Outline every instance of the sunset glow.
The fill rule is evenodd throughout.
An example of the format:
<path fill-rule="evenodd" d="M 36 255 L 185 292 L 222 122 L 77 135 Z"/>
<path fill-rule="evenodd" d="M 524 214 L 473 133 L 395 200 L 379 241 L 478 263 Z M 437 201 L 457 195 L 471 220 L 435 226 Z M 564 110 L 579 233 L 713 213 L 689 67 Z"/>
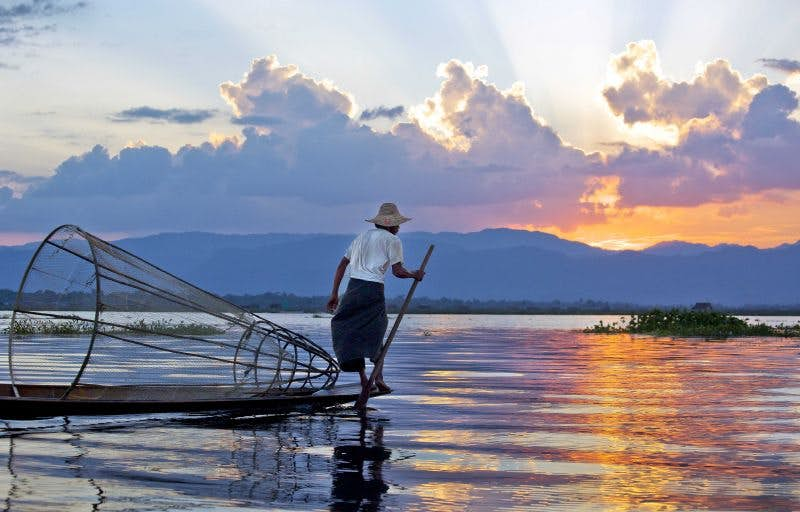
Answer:
<path fill-rule="evenodd" d="M 511 224 L 505 226 L 509 228 L 544 231 L 568 239 L 580 241 L 596 247 L 613 250 L 639 250 L 661 242 L 678 240 L 713 245 L 731 242 L 763 248 L 767 248 L 794 241 L 791 237 L 797 228 L 797 220 L 800 216 L 800 192 L 788 193 L 767 192 L 762 194 L 748 195 L 736 202 L 725 204 L 706 204 L 695 207 L 640 207 L 616 211 L 602 224 L 585 225 L 571 231 L 563 231 L 553 226 L 542 226 Z"/>

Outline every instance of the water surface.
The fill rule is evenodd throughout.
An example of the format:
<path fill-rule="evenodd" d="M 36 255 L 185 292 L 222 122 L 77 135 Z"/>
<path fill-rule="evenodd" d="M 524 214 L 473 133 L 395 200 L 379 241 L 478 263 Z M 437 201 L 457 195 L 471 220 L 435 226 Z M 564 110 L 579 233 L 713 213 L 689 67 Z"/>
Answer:
<path fill-rule="evenodd" d="M 723 342 L 621 335 L 587 335 L 570 330 L 614 317 L 550 316 L 419 315 L 406 318 L 388 359 L 386 373 L 395 393 L 370 401 L 372 408 L 364 418 L 347 409 L 272 417 L 133 416 L 110 418 L 68 418 L 4 422 L 0 434 L 0 494 L 6 510 L 234 510 L 238 509 L 431 510 L 800 510 L 800 356 L 798 339 L 736 339 Z M 329 349 L 328 319 L 305 315 L 269 315 L 272 319 L 303 332 Z"/>

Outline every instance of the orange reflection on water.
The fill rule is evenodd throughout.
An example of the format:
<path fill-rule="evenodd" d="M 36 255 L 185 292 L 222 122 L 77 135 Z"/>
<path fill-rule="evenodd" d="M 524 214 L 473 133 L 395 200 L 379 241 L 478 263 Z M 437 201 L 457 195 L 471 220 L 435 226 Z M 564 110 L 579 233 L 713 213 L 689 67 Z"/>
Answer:
<path fill-rule="evenodd" d="M 676 510 L 678 505 L 664 498 L 672 482 L 680 480 L 681 474 L 676 467 L 666 464 L 639 464 L 641 457 L 664 458 L 668 453 L 664 440 L 664 432 L 674 432 L 680 423 L 673 421 L 679 414 L 682 382 L 673 365 L 642 345 L 650 342 L 642 338 L 615 336 L 608 336 L 584 345 L 579 357 L 585 362 L 589 379 L 576 381 L 578 385 L 576 392 L 592 393 L 607 397 L 612 396 L 631 408 L 609 407 L 602 413 L 593 415 L 593 421 L 589 424 L 591 433 L 603 439 L 606 445 L 603 449 L 581 454 L 589 459 L 615 468 L 600 477 L 597 493 L 604 504 L 615 510 L 641 509 L 643 505 L 661 510 Z M 627 390 L 636 390 L 636 396 L 627 396 Z"/>
<path fill-rule="evenodd" d="M 457 482 L 472 505 L 510 500 L 510 504 L 577 503 L 579 509 L 614 510 L 673 510 L 700 509 L 747 510 L 770 508 L 797 509 L 800 475 L 797 429 L 800 397 L 796 366 L 797 340 L 730 340 L 723 342 L 620 335 L 602 336 L 563 330 L 536 330 L 504 321 L 502 329 L 468 329 L 449 344 L 446 351 L 430 345 L 413 349 L 430 355 L 426 369 L 415 375 L 422 383 L 419 393 L 396 398 L 407 407 L 424 403 L 425 427 L 405 431 L 401 438 L 416 455 L 402 465 L 429 476 L 432 488 Z M 406 364 L 418 365 L 416 358 Z"/>
<path fill-rule="evenodd" d="M 421 510 L 433 512 L 449 512 L 455 510 L 464 510 L 472 501 L 472 495 L 473 485 L 453 482 L 429 482 L 420 484 L 413 489 L 415 494 L 422 500 L 422 506 L 411 506 L 408 510 L 412 511 Z"/>
<path fill-rule="evenodd" d="M 702 358 L 693 359 L 685 344 L 709 342 L 688 340 L 659 342 L 647 337 L 617 335 L 593 337 L 581 345 L 575 356 L 585 367 L 584 379 L 573 379 L 576 394 L 604 397 L 591 405 L 605 409 L 588 415 L 579 414 L 583 431 L 602 440 L 601 446 L 594 449 L 572 449 L 562 455 L 571 460 L 599 462 L 610 467 L 594 485 L 599 500 L 611 510 L 676 510 L 690 504 L 700 508 L 720 506 L 714 487 L 736 480 L 738 486 L 753 487 L 758 480 L 781 476 L 783 468 L 768 464 L 753 464 L 743 468 L 730 465 L 730 452 L 737 451 L 747 456 L 748 444 L 742 438 L 748 433 L 763 432 L 763 425 L 756 421 L 776 413 L 737 410 L 738 397 L 757 397 L 764 386 L 771 387 L 769 372 L 757 379 L 737 378 L 735 384 L 722 372 L 738 368 L 741 351 L 730 342 L 714 347 L 703 345 Z M 730 499 L 726 506 L 734 508 L 749 506 L 746 497 Z M 696 493 L 698 485 L 708 487 L 708 493 Z"/>

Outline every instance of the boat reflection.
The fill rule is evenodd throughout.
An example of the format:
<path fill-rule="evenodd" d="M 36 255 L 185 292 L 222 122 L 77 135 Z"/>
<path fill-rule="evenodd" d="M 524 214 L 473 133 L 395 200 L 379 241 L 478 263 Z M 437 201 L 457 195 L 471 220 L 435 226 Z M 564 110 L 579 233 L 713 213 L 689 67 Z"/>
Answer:
<path fill-rule="evenodd" d="M 383 420 L 340 413 L 248 418 L 157 419 L 77 424 L 67 418 L 55 419 L 32 428 L 20 429 L 7 425 L 2 435 L 6 448 L 0 476 L 0 489 L 6 488 L 2 510 L 161 510 L 169 508 L 209 509 L 229 507 L 295 507 L 299 504 L 330 504 L 331 510 L 378 510 L 389 486 L 384 482 L 382 466 L 392 453 L 383 444 Z"/>

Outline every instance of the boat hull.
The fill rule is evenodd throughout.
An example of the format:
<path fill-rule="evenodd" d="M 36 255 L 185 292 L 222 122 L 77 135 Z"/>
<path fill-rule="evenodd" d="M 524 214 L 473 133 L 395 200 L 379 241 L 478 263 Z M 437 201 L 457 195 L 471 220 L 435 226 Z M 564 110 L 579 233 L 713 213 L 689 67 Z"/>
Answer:
<path fill-rule="evenodd" d="M 0 419 L 34 419 L 65 416 L 101 416 L 164 413 L 208 413 L 221 412 L 239 414 L 254 414 L 276 412 L 305 408 L 318 409 L 355 402 L 360 392 L 360 385 L 354 384 L 340 386 L 310 394 L 282 396 L 217 397 L 207 399 L 197 398 L 198 393 L 187 399 L 145 399 L 93 398 L 90 392 L 76 398 L 57 398 L 55 386 L 28 386 L 24 391 L 50 396 L 14 396 L 9 385 L 5 391 L 0 384 L 0 392 L 10 391 L 0 397 Z M 105 388 L 93 395 L 114 395 L 117 390 Z M 372 396 L 377 396 L 384 393 L 375 392 Z"/>

